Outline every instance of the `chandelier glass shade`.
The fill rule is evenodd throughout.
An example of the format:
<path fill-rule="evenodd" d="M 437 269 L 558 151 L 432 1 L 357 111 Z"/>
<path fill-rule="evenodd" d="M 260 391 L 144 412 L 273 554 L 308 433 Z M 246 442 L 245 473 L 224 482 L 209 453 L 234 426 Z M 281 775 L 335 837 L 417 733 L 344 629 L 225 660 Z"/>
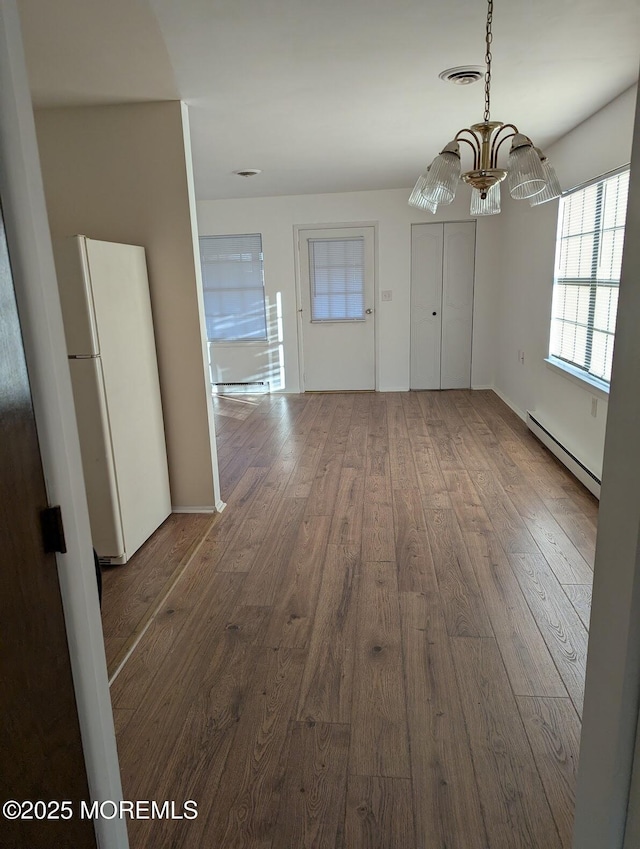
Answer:
<path fill-rule="evenodd" d="M 438 206 L 451 203 L 461 180 L 471 186 L 471 215 L 489 215 L 499 213 L 501 207 L 500 184 L 506 179 L 510 194 L 515 200 L 528 199 L 532 207 L 561 196 L 561 191 L 558 179 L 546 156 L 514 125 L 490 120 L 491 49 L 492 35 L 493 0 L 488 0 L 486 35 L 485 107 L 483 121 L 458 131 L 453 140 L 447 144 L 417 181 L 409 199 L 409 205 L 435 213 Z M 462 172 L 460 144 L 471 149 L 473 169 Z M 498 166 L 501 146 L 510 139 L 511 145 L 505 168 Z"/>
<path fill-rule="evenodd" d="M 477 216 L 498 214 L 501 210 L 501 205 L 500 184 L 496 183 L 484 193 L 476 188 L 472 188 L 471 193 L 471 215 Z"/>
<path fill-rule="evenodd" d="M 427 199 L 427 195 L 423 191 L 427 185 L 427 174 L 420 176 L 409 199 L 409 203 L 410 205 L 420 209 L 425 209 L 435 214 L 438 204 Z"/>
<path fill-rule="evenodd" d="M 555 199 L 561 195 L 562 190 L 557 176 L 547 157 L 537 148 L 535 149 L 540 158 L 540 162 L 546 185 L 543 190 L 530 198 L 530 206 L 537 206 L 550 200 Z"/>

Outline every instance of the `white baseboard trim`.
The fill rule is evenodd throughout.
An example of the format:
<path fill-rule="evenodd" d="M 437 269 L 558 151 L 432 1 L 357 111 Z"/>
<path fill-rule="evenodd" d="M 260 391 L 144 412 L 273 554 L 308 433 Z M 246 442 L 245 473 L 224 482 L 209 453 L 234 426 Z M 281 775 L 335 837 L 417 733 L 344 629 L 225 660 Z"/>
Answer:
<path fill-rule="evenodd" d="M 221 500 L 218 500 L 215 505 L 215 509 L 217 513 L 220 513 L 226 508 L 227 504 Z"/>
<path fill-rule="evenodd" d="M 204 506 L 178 506 L 174 505 L 172 508 L 172 513 L 189 514 L 212 514 L 220 511 L 217 511 L 216 507 L 208 505 Z"/>
<path fill-rule="evenodd" d="M 472 385 L 471 388 L 473 390 L 492 390 L 496 391 L 493 385 Z"/>

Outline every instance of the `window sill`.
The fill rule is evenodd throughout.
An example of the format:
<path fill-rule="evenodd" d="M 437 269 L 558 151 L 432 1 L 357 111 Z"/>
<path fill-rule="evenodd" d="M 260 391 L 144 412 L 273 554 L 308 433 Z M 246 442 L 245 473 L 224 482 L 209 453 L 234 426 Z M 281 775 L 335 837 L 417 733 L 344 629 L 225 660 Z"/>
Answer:
<path fill-rule="evenodd" d="M 266 338 L 265 340 L 253 340 L 217 341 L 209 340 L 209 345 L 217 347 L 233 347 L 237 346 L 256 347 L 264 347 L 270 344 Z"/>
<path fill-rule="evenodd" d="M 551 357 L 545 359 L 545 363 L 548 368 L 558 373 L 563 377 L 578 385 L 585 390 L 598 397 L 608 400 L 609 396 L 609 385 L 568 364 Z"/>

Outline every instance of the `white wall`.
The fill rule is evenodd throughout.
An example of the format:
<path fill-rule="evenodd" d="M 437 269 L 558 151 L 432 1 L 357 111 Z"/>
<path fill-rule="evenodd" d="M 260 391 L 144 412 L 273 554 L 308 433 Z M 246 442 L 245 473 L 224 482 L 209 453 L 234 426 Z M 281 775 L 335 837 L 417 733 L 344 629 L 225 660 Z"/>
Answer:
<path fill-rule="evenodd" d="M 36 122 L 51 234 L 59 238 L 79 233 L 95 239 L 138 244 L 146 248 L 165 425 L 173 509 L 212 509 L 218 500 L 215 449 L 210 433 L 213 426 L 206 341 L 199 283 L 199 258 L 195 255 L 193 189 L 190 167 L 186 108 L 179 101 L 81 108 L 37 109 Z"/>
<path fill-rule="evenodd" d="M 637 437 L 640 418 L 640 393 L 637 386 L 640 373 L 640 285 L 640 241 L 637 236 L 640 231 L 640 113 L 639 109 L 636 118 L 626 231 L 633 235 L 625 242 L 604 460 L 604 472 L 599 517 L 579 769 L 573 849 L 622 849 L 638 849 L 640 833 L 640 789 L 637 784 L 630 790 L 640 695 L 640 442 Z M 636 764 L 636 782 L 640 764 Z"/>
<path fill-rule="evenodd" d="M 535 411 L 556 436 L 594 473 L 601 477 L 608 399 L 601 393 L 573 382 L 544 363 L 548 350 L 558 205 L 555 201 L 533 209 L 524 201 L 515 202 L 507 197 L 503 202 L 499 235 L 502 257 L 498 283 L 495 388 L 518 412 Z M 633 87 L 546 150 L 558 174 L 564 190 L 630 162 L 636 91 Z M 597 399 L 597 416 L 591 416 L 593 397 Z M 526 352 L 524 365 L 517 360 L 520 350 Z"/>
<path fill-rule="evenodd" d="M 260 232 L 263 239 L 265 286 L 268 306 L 273 312 L 277 293 L 281 292 L 284 334 L 285 392 L 300 392 L 298 355 L 294 228 L 320 224 L 377 223 L 377 280 L 376 327 L 378 355 L 377 385 L 380 391 L 409 390 L 410 278 L 411 224 L 428 221 L 469 220 L 469 191 L 463 188 L 454 202 L 434 216 L 408 207 L 409 189 L 360 192 L 211 201 L 198 202 L 198 221 L 201 236 Z M 474 327 L 472 362 L 472 386 L 493 386 L 493 348 L 495 313 L 495 286 L 497 267 L 496 238 L 499 224 L 493 219 L 479 219 L 477 226 Z M 263 371 L 263 362 L 278 361 L 274 321 L 269 321 L 272 328 L 268 347 L 211 347 L 214 374 L 218 380 L 250 380 Z M 393 301 L 381 303 L 379 292 L 384 289 L 393 291 Z"/>

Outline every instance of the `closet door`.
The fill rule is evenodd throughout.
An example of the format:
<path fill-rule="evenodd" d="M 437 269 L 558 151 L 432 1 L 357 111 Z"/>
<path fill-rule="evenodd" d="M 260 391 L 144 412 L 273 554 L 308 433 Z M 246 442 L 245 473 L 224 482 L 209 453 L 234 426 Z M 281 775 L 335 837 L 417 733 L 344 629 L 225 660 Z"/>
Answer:
<path fill-rule="evenodd" d="M 444 224 L 443 274 L 442 287 L 441 385 L 441 389 L 471 388 L 471 369 L 475 250 L 475 222 L 454 222 Z"/>
<path fill-rule="evenodd" d="M 421 224 L 412 226 L 411 299 L 411 326 L 410 389 L 440 389 L 441 317 L 442 299 L 443 249 L 443 224 Z"/>
<path fill-rule="evenodd" d="M 469 388 L 471 384 L 471 361 L 475 238 L 475 221 L 412 225 L 411 314 L 411 344 L 410 389 L 440 389 Z"/>

